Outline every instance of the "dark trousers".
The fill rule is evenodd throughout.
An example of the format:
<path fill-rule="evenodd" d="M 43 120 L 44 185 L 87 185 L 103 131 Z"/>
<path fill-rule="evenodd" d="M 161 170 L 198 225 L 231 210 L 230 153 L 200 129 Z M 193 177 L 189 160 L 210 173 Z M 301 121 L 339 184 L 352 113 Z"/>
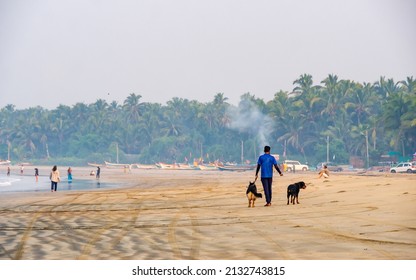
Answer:
<path fill-rule="evenodd" d="M 271 203 L 272 195 L 272 178 L 261 178 L 261 180 L 263 187 L 265 195 L 266 201 L 267 204 Z"/>
<path fill-rule="evenodd" d="M 57 182 L 55 182 L 51 181 L 51 190 L 57 191 Z"/>

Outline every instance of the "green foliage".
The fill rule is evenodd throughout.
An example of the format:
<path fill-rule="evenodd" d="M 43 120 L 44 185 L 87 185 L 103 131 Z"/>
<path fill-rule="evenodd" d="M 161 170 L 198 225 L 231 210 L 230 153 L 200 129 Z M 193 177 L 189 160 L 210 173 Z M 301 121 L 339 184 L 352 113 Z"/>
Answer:
<path fill-rule="evenodd" d="M 311 74 L 303 74 L 294 83 L 293 93 L 278 91 L 271 100 L 262 100 L 249 93 L 243 94 L 238 106 L 230 105 L 223 93 L 216 94 L 211 102 L 203 103 L 193 100 L 174 98 L 165 105 L 140 102 L 142 96 L 131 93 L 121 105 L 114 101 L 109 104 L 102 98 L 91 104 L 78 103 L 71 107 L 62 105 L 51 111 L 40 107 L 18 110 L 11 104 L 0 109 L 0 160 L 9 157 L 15 162 L 28 161 L 48 164 L 75 165 L 84 165 L 88 162 L 116 161 L 117 147 L 119 162 L 139 161 L 143 163 L 191 161 L 202 158 L 206 162 L 215 160 L 241 162 L 241 156 L 253 163 L 261 153 L 263 144 L 272 145 L 273 153 L 282 155 L 285 149 L 287 158 L 296 159 L 313 164 L 326 160 L 327 142 L 329 136 L 329 159 L 347 165 L 351 157 L 366 159 L 367 149 L 370 155 L 369 162 L 374 163 L 380 161 L 381 156 L 395 150 L 403 158 L 413 155 L 416 145 L 416 83 L 412 76 L 398 82 L 382 77 L 374 83 L 360 83 L 341 79 L 336 75 L 331 74 L 318 85 L 314 85 Z"/>

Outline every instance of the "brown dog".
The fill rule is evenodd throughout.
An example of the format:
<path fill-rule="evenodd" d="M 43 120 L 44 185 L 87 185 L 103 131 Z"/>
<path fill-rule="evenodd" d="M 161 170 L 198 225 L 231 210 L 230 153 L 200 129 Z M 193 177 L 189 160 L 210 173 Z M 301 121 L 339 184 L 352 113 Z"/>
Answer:
<path fill-rule="evenodd" d="M 262 194 L 257 192 L 257 188 L 254 182 L 249 182 L 249 184 L 247 188 L 246 195 L 248 199 L 248 207 L 254 207 L 255 201 L 257 197 L 262 198 Z"/>

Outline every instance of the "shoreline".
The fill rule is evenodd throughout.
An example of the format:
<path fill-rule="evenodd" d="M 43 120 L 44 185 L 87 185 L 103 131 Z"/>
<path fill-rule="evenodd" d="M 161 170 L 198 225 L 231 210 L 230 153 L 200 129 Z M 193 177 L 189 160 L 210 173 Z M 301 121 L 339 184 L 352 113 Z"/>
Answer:
<path fill-rule="evenodd" d="M 123 187 L 103 189 L 64 191 L 54 193 L 38 192 L 31 195 L 9 195 L 0 197 L 0 259 L 50 260 L 55 259 L 78 260 L 82 259 L 109 260 L 135 259 L 146 260 L 156 259 L 237 260 L 255 259 L 260 260 L 282 259 L 287 260 L 339 260 L 352 259 L 387 260 L 416 259 L 416 182 L 414 174 L 367 173 L 368 174 L 332 173 L 328 179 L 317 179 L 317 173 L 285 173 L 283 177 L 275 177 L 273 185 L 273 199 L 271 207 L 263 207 L 264 199 L 257 199 L 255 208 L 248 208 L 245 191 L 249 181 L 254 179 L 254 171 L 237 172 L 215 171 L 143 170 L 133 169 L 131 174 L 117 169 L 102 169 L 101 178 L 102 182 L 127 184 Z M 298 205 L 286 205 L 286 188 L 288 184 L 301 180 L 306 182 L 308 188 L 301 190 Z M 76 172 L 84 172 L 91 169 L 73 167 L 75 179 Z M 262 192 L 261 182 L 257 182 L 258 190 Z"/>

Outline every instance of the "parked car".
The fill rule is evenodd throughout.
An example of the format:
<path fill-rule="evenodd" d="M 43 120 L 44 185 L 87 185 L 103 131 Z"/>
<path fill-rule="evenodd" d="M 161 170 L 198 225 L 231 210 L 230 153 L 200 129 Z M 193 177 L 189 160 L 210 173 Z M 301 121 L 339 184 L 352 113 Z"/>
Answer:
<path fill-rule="evenodd" d="M 326 165 L 329 171 L 330 171 L 338 172 L 343 171 L 343 168 L 340 166 L 332 162 L 322 162 L 317 165 L 317 169 L 318 171 L 322 169 L 324 165 Z"/>
<path fill-rule="evenodd" d="M 390 172 L 393 173 L 397 173 L 402 172 L 411 173 L 416 172 L 416 162 L 401 162 L 395 166 L 390 168 Z"/>
<path fill-rule="evenodd" d="M 285 167 L 286 165 L 286 171 L 288 172 L 292 172 L 294 167 L 295 172 L 296 171 L 305 171 L 309 170 L 309 166 L 305 164 L 301 164 L 299 161 L 291 160 L 286 160 L 283 163 Z"/>

